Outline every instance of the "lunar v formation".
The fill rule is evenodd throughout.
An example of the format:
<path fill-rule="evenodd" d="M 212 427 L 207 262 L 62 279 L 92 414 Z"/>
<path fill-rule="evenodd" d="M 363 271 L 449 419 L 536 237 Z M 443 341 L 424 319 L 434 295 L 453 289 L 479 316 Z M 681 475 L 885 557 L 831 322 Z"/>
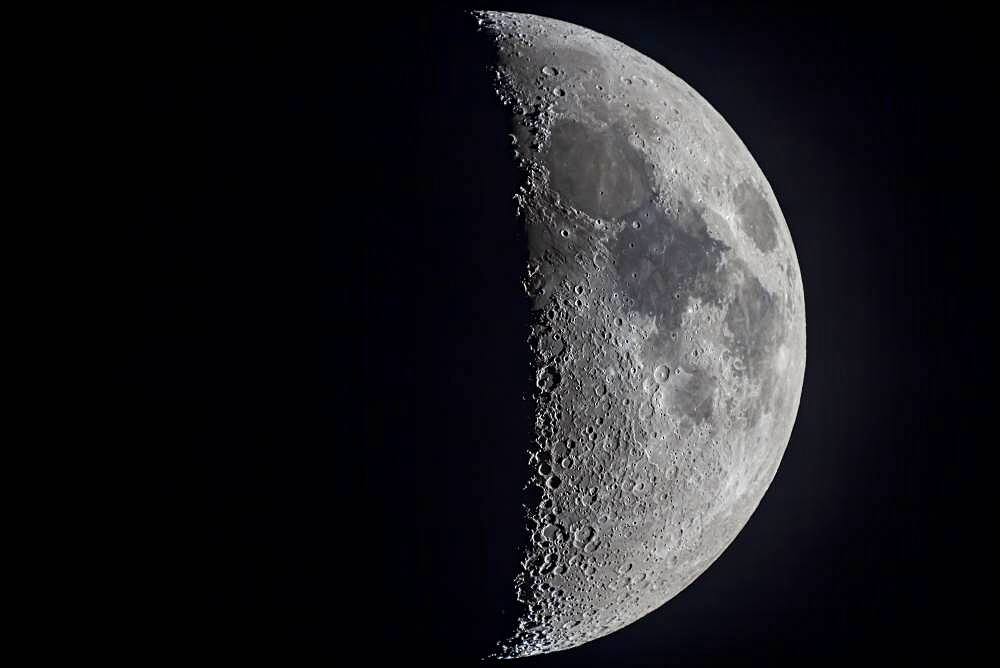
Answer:
<path fill-rule="evenodd" d="M 510 637 L 500 641 L 495 657 L 511 658 L 568 649 L 617 630 L 665 603 L 706 570 L 745 525 L 773 478 L 787 444 L 799 404 L 807 349 L 803 289 L 792 239 L 771 188 L 745 146 L 721 116 L 690 86 L 655 62 L 613 39 L 569 23 L 530 15 L 482 11 L 473 14 L 496 48 L 495 88 L 512 117 L 512 142 L 523 176 L 516 209 L 526 231 L 529 261 L 522 280 L 531 301 L 536 413 L 531 475 L 541 501 L 526 510 L 530 538 L 513 588 L 524 609 Z"/>

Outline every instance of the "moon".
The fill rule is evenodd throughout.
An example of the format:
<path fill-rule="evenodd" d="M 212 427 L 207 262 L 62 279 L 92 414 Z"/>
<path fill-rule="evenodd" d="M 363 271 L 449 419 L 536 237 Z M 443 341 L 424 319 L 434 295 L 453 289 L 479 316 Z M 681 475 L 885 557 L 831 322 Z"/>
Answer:
<path fill-rule="evenodd" d="M 485 11 L 473 14 L 496 48 L 495 88 L 511 115 L 511 142 L 524 179 L 515 199 L 529 249 L 522 280 L 531 304 L 535 440 L 530 449 L 530 485 L 537 499 L 525 509 L 529 537 L 514 588 L 522 609 L 510 637 L 500 641 L 494 657 L 513 658 L 569 649 L 629 625 L 677 595 L 711 565 L 744 527 L 775 475 L 791 434 L 800 399 L 806 358 L 804 291 L 791 236 L 770 185 L 736 133 L 703 97 L 665 68 L 614 39 L 572 24 L 531 15 Z"/>

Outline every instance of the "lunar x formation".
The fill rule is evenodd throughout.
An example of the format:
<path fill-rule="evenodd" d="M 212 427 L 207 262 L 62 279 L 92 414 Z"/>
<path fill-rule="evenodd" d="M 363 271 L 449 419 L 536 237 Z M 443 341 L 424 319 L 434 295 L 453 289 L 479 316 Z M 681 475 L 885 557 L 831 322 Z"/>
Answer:
<path fill-rule="evenodd" d="M 659 64 L 611 38 L 565 22 L 523 14 L 476 11 L 479 28 L 496 46 L 495 88 L 511 115 L 512 143 L 524 180 L 516 196 L 518 220 L 525 226 L 529 260 L 522 279 L 532 307 L 530 342 L 534 367 L 535 426 L 530 461 L 536 504 L 525 508 L 529 538 L 513 588 L 522 608 L 511 635 L 499 642 L 494 657 L 513 658 L 568 649 L 618 630 L 665 603 L 707 570 L 745 525 L 773 478 L 790 436 L 801 395 L 806 353 L 803 288 L 792 240 L 772 189 L 749 152 L 730 126 L 697 92 Z"/>

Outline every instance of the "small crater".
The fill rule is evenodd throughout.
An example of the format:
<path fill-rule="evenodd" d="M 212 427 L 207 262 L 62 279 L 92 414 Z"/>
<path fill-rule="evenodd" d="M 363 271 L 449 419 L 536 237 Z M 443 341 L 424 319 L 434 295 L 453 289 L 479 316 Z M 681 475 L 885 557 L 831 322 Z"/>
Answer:
<path fill-rule="evenodd" d="M 670 369 L 665 365 L 658 365 L 654 371 L 653 377 L 657 383 L 661 384 L 667 381 L 670 375 Z"/>
<path fill-rule="evenodd" d="M 536 379 L 536 386 L 543 392 L 550 392 L 559 384 L 561 377 L 557 370 L 550 366 L 539 370 Z"/>
<path fill-rule="evenodd" d="M 592 526 L 584 526 L 576 531 L 574 537 L 574 542 L 580 545 L 584 545 L 592 539 L 596 533 Z"/>

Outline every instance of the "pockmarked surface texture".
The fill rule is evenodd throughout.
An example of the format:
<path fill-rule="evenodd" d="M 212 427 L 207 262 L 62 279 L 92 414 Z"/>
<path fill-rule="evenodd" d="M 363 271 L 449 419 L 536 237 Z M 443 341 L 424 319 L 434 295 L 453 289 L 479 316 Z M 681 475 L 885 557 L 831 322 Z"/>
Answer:
<path fill-rule="evenodd" d="M 480 25 L 497 47 L 496 89 L 513 116 L 511 141 L 525 178 L 517 197 L 519 217 L 526 227 L 530 259 L 523 278 L 533 308 L 531 343 L 535 367 L 536 430 L 529 463 L 540 501 L 526 513 L 531 537 L 514 587 L 524 610 L 511 637 L 501 642 L 496 656 L 517 657 L 571 648 L 625 626 L 671 599 L 709 567 L 745 525 L 773 478 L 790 436 L 801 394 L 806 354 L 803 289 L 791 237 L 770 185 L 735 132 L 699 94 L 660 65 L 613 39 L 568 23 L 519 13 L 475 12 Z"/>

